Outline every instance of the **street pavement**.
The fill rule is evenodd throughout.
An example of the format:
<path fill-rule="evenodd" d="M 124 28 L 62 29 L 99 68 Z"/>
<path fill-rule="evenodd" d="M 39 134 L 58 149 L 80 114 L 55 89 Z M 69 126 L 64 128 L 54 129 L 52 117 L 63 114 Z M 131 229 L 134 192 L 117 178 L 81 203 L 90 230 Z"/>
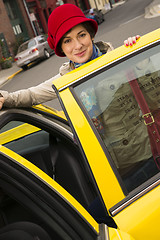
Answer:
<path fill-rule="evenodd" d="M 159 16 L 160 16 L 160 0 L 154 0 L 150 5 L 146 7 L 145 12 L 145 18 L 153 18 Z"/>
<path fill-rule="evenodd" d="M 15 65 L 17 64 L 14 62 L 12 65 L 12 67 L 7 69 L 0 70 L 0 87 L 2 87 L 6 82 L 10 80 L 17 74 L 23 70 Z"/>
<path fill-rule="evenodd" d="M 22 71 L 22 69 L 16 66 L 16 63 L 14 62 L 11 68 L 6 69 L 2 70 L 0 70 L 0 87 L 2 87 L 6 82 L 11 80 L 15 75 Z M 160 16 L 160 0 L 153 0 L 153 1 L 150 5 L 146 7 L 145 12 L 145 18 L 151 18 L 155 17 Z M 113 4 L 113 9 L 124 3 L 128 0 L 122 0 L 117 3 Z"/>

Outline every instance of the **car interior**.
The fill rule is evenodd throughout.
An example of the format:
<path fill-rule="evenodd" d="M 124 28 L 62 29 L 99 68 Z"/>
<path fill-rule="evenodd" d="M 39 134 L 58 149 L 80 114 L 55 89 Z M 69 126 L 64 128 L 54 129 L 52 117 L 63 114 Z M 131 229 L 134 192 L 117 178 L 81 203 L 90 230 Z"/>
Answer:
<path fill-rule="evenodd" d="M 22 156 L 37 166 L 55 180 L 73 196 L 86 208 L 87 208 L 96 196 L 96 192 L 94 187 L 86 172 L 85 168 L 82 163 L 82 157 L 76 144 L 68 142 L 61 137 L 54 136 L 50 133 L 43 130 L 39 131 L 6 144 L 5 143 L 5 147 L 9 148 Z M 0 235 L 4 228 L 8 229 L 5 231 L 9 232 L 8 228 L 5 228 L 15 223 L 18 223 L 17 228 L 19 231 L 19 226 L 22 222 L 26 222 L 26 224 L 36 224 L 41 227 L 48 232 L 52 234 L 51 228 L 48 228 L 48 223 L 44 224 L 37 214 L 30 208 L 29 204 L 23 206 L 23 201 L 15 199 L 20 193 L 16 194 L 16 189 L 12 189 L 12 193 L 7 191 L 8 187 L 4 186 L 4 182 L 0 180 Z M 54 232 L 54 239 L 63 239 Z M 10 185 L 9 189 L 13 188 Z"/>
<path fill-rule="evenodd" d="M 73 196 L 84 207 L 88 209 L 91 204 L 97 196 L 97 192 L 96 187 L 92 178 L 89 167 L 85 161 L 77 145 L 74 140 L 68 139 L 62 133 L 47 131 L 43 128 L 38 131 L 33 133 L 16 139 L 10 142 L 5 143 L 4 146 L 19 154 L 42 170 L 59 184 Z M 24 207 L 22 203 L 14 199 L 14 197 L 6 190 L 7 188 L 3 186 L 3 182 L 0 181 L 0 224 L 2 232 L 4 227 L 17 222 L 28 222 L 37 224 L 42 227 L 44 226 L 37 218 L 37 216 Z M 11 126 L 24 124 L 20 120 L 19 123 L 13 121 L 5 125 L 1 130 L 3 133 L 7 128 L 11 129 Z M 62 239 L 58 237 L 54 239 Z M 109 222 L 111 221 L 109 216 Z"/>
<path fill-rule="evenodd" d="M 89 179 L 86 169 L 83 164 L 82 156 L 76 144 L 67 142 L 67 140 L 59 137 L 54 136 L 46 131 L 41 130 L 41 131 L 32 134 L 16 140 L 12 142 L 5 144 L 5 148 L 6 147 L 16 152 L 48 174 L 52 178 L 60 184 L 64 188 L 82 204 L 86 209 L 96 196 L 96 192 L 91 179 Z"/>

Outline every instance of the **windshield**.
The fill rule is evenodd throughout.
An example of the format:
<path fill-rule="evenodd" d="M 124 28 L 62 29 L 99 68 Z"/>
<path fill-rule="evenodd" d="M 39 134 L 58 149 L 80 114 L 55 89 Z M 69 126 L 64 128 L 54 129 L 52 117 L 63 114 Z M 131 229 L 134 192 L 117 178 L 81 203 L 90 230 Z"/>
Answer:
<path fill-rule="evenodd" d="M 33 39 L 23 44 L 19 47 L 18 52 L 19 53 L 27 49 L 29 49 L 34 46 L 36 45 L 36 41 Z"/>
<path fill-rule="evenodd" d="M 160 103 L 160 46 L 155 46 L 128 59 L 125 59 L 116 65 L 107 69 L 102 69 L 95 75 L 88 80 L 75 87 L 74 89 L 79 99 L 84 106 L 90 118 L 93 122 L 101 137 L 122 179 L 129 192 L 134 189 L 155 175 L 159 172 L 160 162 L 158 157 L 160 152 L 156 148 L 158 143 L 154 144 L 153 142 L 159 142 L 158 136 L 154 132 L 155 123 L 160 122 L 160 115 L 159 111 Z"/>

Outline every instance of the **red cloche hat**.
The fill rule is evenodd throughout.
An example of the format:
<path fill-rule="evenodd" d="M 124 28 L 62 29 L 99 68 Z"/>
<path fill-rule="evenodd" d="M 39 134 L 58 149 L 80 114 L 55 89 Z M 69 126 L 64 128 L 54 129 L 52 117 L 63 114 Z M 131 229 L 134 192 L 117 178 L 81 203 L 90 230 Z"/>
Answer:
<path fill-rule="evenodd" d="M 98 29 L 98 25 L 96 21 L 92 19 L 87 18 L 81 10 L 80 8 L 75 5 L 71 4 L 63 4 L 55 9 L 51 14 L 49 17 L 48 22 L 48 38 L 47 40 L 49 45 L 51 49 L 54 49 L 56 55 L 61 56 L 61 57 L 65 56 L 57 47 L 58 44 L 63 35 L 72 28 L 77 25 L 84 22 L 90 22 L 92 25 L 95 32 L 96 33 Z"/>

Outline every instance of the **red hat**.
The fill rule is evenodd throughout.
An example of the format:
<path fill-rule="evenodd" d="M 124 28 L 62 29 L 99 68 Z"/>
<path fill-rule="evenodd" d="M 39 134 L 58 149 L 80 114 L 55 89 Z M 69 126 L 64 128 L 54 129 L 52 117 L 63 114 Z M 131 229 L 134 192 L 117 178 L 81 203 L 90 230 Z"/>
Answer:
<path fill-rule="evenodd" d="M 67 32 L 72 28 L 77 25 L 84 22 L 89 22 L 92 24 L 94 31 L 95 29 L 95 33 L 97 32 L 98 26 L 97 22 L 95 20 L 87 18 L 81 10 L 80 8 L 72 4 L 63 4 L 55 9 L 51 14 L 48 20 L 48 38 L 47 40 L 49 45 L 51 49 L 54 49 L 56 55 L 61 56 L 65 56 L 57 47 L 58 44 L 63 35 Z"/>

